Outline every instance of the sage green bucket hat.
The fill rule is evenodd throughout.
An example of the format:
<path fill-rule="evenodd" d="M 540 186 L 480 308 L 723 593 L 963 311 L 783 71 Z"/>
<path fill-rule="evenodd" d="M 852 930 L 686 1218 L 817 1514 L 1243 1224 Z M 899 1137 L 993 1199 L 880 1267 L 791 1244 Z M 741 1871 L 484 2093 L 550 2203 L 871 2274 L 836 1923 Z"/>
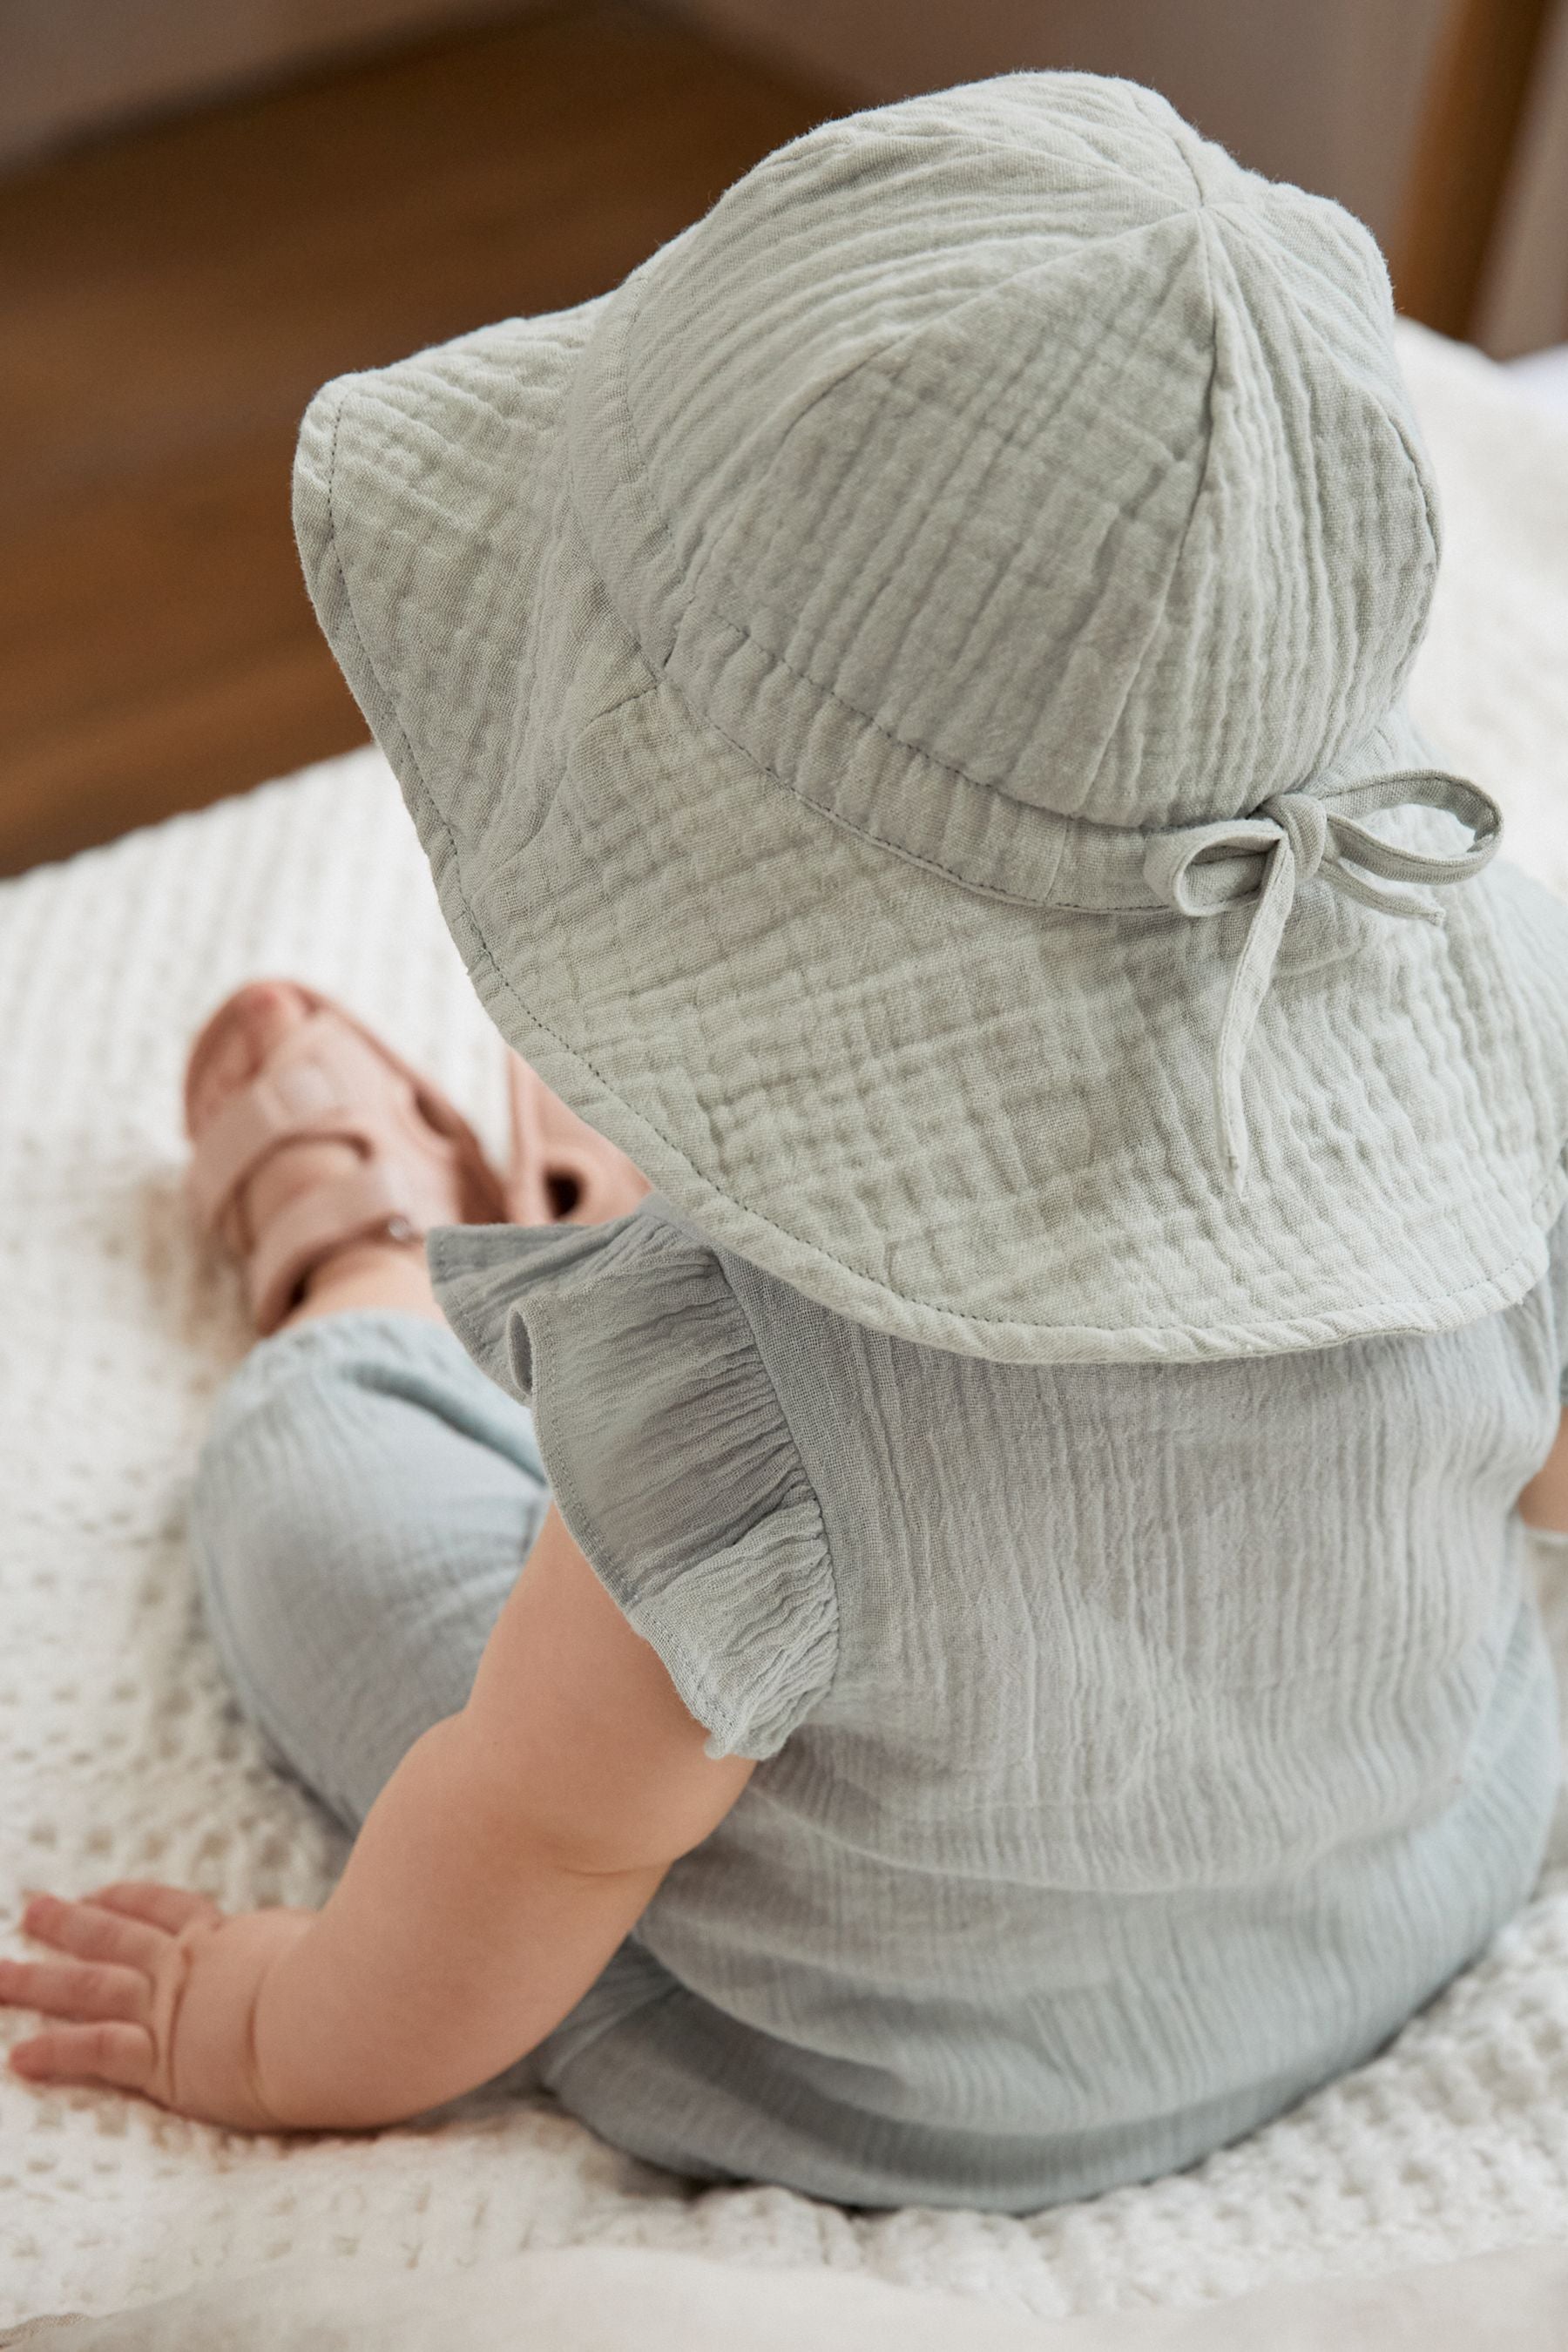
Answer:
<path fill-rule="evenodd" d="M 1543 1273 L 1568 1138 L 1568 911 L 1499 860 L 1496 804 L 1438 764 L 1403 705 L 1439 560 L 1434 487 L 1394 355 L 1388 278 L 1371 237 L 1337 205 L 1247 173 L 1140 86 L 1072 74 L 1018 74 L 828 122 L 768 158 L 611 294 L 557 315 L 508 320 L 321 392 L 304 420 L 296 474 L 297 533 L 321 622 L 406 793 L 453 933 L 496 1024 L 555 1091 L 705 1232 L 829 1307 L 892 1336 L 1005 1360 L 1185 1359 L 1310 1348 L 1372 1332 L 1443 1330 L 1516 1300 Z"/>

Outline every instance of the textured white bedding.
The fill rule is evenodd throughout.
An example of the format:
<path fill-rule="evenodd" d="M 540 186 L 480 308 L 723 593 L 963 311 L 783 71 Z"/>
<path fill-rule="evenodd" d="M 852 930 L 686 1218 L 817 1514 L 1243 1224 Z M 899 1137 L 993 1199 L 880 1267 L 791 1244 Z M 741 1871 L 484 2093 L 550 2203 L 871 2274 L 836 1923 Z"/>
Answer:
<path fill-rule="evenodd" d="M 196 1618 L 181 1530 L 185 1484 L 209 1398 L 246 1341 L 233 1275 L 193 1248 L 181 1206 L 178 1082 L 186 1039 L 208 1007 L 247 974 L 289 971 L 341 994 L 446 1082 L 500 1150 L 501 1057 L 443 930 L 415 840 L 378 754 L 363 752 L 0 887 L 0 1867 L 6 1924 L 26 1885 L 76 1890 L 122 1874 L 198 1883 L 231 1904 L 319 1899 L 342 1849 L 304 1795 L 269 1772 L 228 1704 Z M 1044 2316 L 1218 2298 L 1276 2280 L 1361 2272 L 1568 2236 L 1568 1807 L 1537 1898 L 1482 1960 L 1369 2066 L 1188 2174 L 1027 2220 L 930 2210 L 855 2216 L 770 2189 L 696 2191 L 607 2150 L 558 2110 L 486 2094 L 431 2124 L 360 2141 L 244 2141 L 101 2094 L 39 2092 L 0 2075 L 0 2322 L 50 2309 L 109 2310 L 296 2254 L 436 2272 L 526 2249 L 599 2241 L 706 2252 L 732 2263 L 826 2265 L 979 2297 Z M 1568 428 L 1485 360 L 1406 329 L 1405 355 L 1447 498 L 1444 583 L 1414 698 L 1448 758 L 1504 801 L 1511 855 L 1568 897 Z M 1568 1664 L 1568 1552 L 1538 1551 L 1563 1658 Z"/>

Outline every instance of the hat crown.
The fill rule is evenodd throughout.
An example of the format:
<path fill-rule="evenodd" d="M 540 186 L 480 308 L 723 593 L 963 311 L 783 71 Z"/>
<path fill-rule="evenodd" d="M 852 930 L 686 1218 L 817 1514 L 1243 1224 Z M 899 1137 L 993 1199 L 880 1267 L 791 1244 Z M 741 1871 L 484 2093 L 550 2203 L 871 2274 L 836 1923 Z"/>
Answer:
<path fill-rule="evenodd" d="M 295 516 L 316 610 L 405 790 L 453 934 L 484 1003 L 545 1082 L 714 1240 L 870 1328 L 1000 1361 L 1174 1361 L 1447 1330 L 1524 1297 L 1564 1196 L 1568 915 L 1496 856 L 1496 806 L 1438 767 L 1397 698 L 1436 562 L 1424 467 L 1391 353 L 1388 290 L 1370 241 L 1334 207 L 1247 179 L 1141 90 L 1029 76 L 828 128 L 768 164 L 617 291 L 550 318 L 512 319 L 318 394 L 300 433 Z M 1450 368 L 1439 341 L 1398 337 L 1418 370 Z"/>
<path fill-rule="evenodd" d="M 647 509 L 641 538 L 585 514 L 604 582 L 655 667 L 672 665 L 692 709 L 723 728 L 737 661 L 764 731 L 769 692 L 798 789 L 832 806 L 849 731 L 912 755 L 907 791 L 928 801 L 947 776 L 1028 807 L 1127 828 L 1236 815 L 1321 773 L 1364 740 L 1397 700 L 1425 626 L 1438 559 L 1433 487 L 1394 358 L 1388 278 L 1372 237 L 1338 205 L 1245 171 L 1139 86 L 1080 75 L 1022 74 L 828 123 L 765 161 L 616 296 L 623 480 Z M 605 495 L 604 401 L 578 437 L 577 467 Z M 897 840 L 899 797 L 883 776 L 875 830 Z"/>

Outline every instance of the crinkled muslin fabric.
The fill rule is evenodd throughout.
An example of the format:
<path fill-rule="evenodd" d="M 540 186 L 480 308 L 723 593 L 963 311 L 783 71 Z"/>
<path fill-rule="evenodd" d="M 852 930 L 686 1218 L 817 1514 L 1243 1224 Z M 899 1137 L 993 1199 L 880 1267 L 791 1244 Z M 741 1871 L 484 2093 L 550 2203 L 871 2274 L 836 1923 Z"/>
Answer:
<path fill-rule="evenodd" d="M 184 1206 L 180 1076 L 191 1035 L 226 992 L 256 973 L 289 972 L 341 997 L 451 1093 L 498 1154 L 506 1142 L 504 1055 L 442 921 L 423 856 L 383 759 L 370 751 L 0 886 L 0 1032 L 7 1041 L 0 1152 L 0 1473 L 6 1499 L 0 1692 L 0 1897 L 13 1924 L 26 1885 L 79 1890 L 140 1874 L 205 1887 L 228 1906 L 322 1901 L 344 1851 L 323 1810 L 274 1769 L 233 1705 L 195 1602 L 187 1528 L 190 1480 L 216 1394 L 251 1336 L 234 1269 L 195 1243 Z M 221 2305 L 226 2284 L 293 2261 L 333 2264 L 345 2283 L 441 2279 L 536 2248 L 643 2246 L 709 2256 L 768 2300 L 763 2270 L 791 2265 L 948 2293 L 1049 2322 L 1073 2313 L 1115 2318 L 1218 2302 L 1250 2290 L 1568 2239 L 1568 1815 L 1563 1811 L 1533 1897 L 1483 1956 L 1369 2063 L 1184 2173 L 1023 2217 L 929 2206 L 859 2211 L 774 2188 L 698 2188 L 612 2149 L 552 2101 L 501 2088 L 415 2125 L 349 2138 L 241 2139 L 106 2093 L 43 2091 L 0 2070 L 0 2322 L 48 2311 L 110 2312 L 206 2283 Z M 1479 355 L 1402 326 L 1398 343 L 1442 487 L 1447 551 L 1411 698 L 1422 730 L 1504 803 L 1511 853 L 1562 898 L 1568 885 L 1568 435 Z M 1568 1663 L 1568 1572 L 1538 1545 L 1556 1657 Z M 1514 2352 L 1500 2280 L 1485 2346 Z M 0 2042 L 31 2029 L 0 2017 Z"/>
<path fill-rule="evenodd" d="M 1517 1300 L 1539 1279 L 1566 1178 L 1568 918 L 1503 863 L 1490 796 L 1437 762 L 1404 699 L 1439 563 L 1438 500 L 1394 353 L 1388 278 L 1372 239 L 1338 206 L 1245 172 L 1143 88 L 1077 74 L 1017 74 L 829 122 L 770 157 L 611 294 L 556 316 L 510 320 L 322 391 L 306 415 L 296 467 L 296 529 L 321 624 L 402 783 L 475 987 L 510 1044 L 712 1237 L 828 1307 L 885 1332 L 997 1360 L 1198 1359 L 1312 1348 L 1370 1333 L 1449 1329 Z"/>
<path fill-rule="evenodd" d="M 624 1217 L 587 1228 L 458 1227 L 429 1235 L 430 1268 L 447 1321 L 493 1383 L 532 1409 L 539 1452 L 563 1517 L 596 1573 L 709 1734 L 708 1751 L 763 1759 L 724 1821 L 671 1869 L 592 1988 L 533 2053 L 543 2081 L 616 2146 L 697 2179 L 757 2178 L 859 2206 L 939 2204 L 1023 2212 L 1178 2169 L 1363 2063 L 1522 1908 L 1541 1874 L 1561 1773 L 1556 1690 L 1513 1503 L 1552 1448 L 1568 1385 L 1568 1213 L 1553 1232 L 1550 1278 L 1516 1305 L 1455 1332 L 1392 1336 L 1225 1363 L 996 1365 L 866 1329 L 705 1238 L 654 1193 Z M 344 1681 L 408 1682 L 390 1625 L 379 1674 L 363 1664 L 376 1639 L 344 1642 Z M 266 1528 L 268 1451 L 258 1440 L 239 1518 Z M 300 1593 L 236 1535 L 236 1583 Z M 430 1516 L 462 1529 L 466 1464 L 453 1461 Z M 394 1620 L 404 1544 L 390 1520 L 374 1542 Z M 397 1472 L 384 1451 L 360 1471 L 366 1526 Z M 294 1388 L 301 1458 L 328 1396 Z M 1281 1485 L 1291 1461 L 1313 1464 L 1310 1485 Z"/>

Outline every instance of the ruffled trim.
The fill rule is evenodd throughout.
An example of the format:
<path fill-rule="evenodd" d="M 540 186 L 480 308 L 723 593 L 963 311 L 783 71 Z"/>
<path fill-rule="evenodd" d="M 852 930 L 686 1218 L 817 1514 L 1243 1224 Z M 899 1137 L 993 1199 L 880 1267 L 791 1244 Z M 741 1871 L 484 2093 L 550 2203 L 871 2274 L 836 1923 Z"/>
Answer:
<path fill-rule="evenodd" d="M 450 1325 L 480 1369 L 535 1413 L 535 1432 L 548 1476 L 572 1534 L 633 1628 L 656 1649 L 688 1707 L 708 1731 L 707 1754 L 769 1758 L 830 1690 L 838 1657 L 838 1601 L 822 1515 L 747 1318 L 714 1255 L 702 1242 L 662 1221 L 653 1195 L 626 1216 L 594 1226 L 455 1227 L 431 1234 L 427 1247 L 435 1289 Z"/>

